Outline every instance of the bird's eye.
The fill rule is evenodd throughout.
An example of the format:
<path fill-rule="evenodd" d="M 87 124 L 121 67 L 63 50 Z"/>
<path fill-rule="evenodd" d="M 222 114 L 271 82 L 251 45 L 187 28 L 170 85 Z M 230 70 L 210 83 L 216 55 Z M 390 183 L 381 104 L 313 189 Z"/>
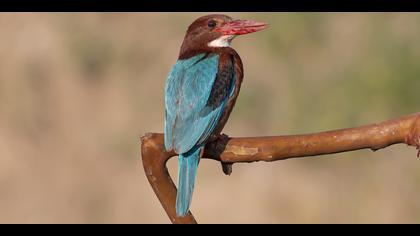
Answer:
<path fill-rule="evenodd" d="M 216 26 L 216 21 L 212 20 L 211 19 L 208 23 L 208 27 L 213 28 Z"/>

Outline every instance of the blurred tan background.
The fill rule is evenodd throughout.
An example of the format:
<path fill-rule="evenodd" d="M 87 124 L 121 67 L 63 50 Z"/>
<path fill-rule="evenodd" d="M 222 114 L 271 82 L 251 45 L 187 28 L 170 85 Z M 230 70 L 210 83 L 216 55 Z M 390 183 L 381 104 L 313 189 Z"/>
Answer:
<path fill-rule="evenodd" d="M 147 132 L 163 132 L 163 93 L 166 76 L 176 59 L 187 26 L 196 18 L 206 13 L 0 13 L 0 223 L 170 223 L 145 177 L 140 161 L 139 136 Z M 362 125 L 420 111 L 420 13 L 226 13 L 233 17 L 267 21 L 272 25 L 268 30 L 236 38 L 232 44 L 244 60 L 245 78 L 239 99 L 224 132 L 232 136 L 256 136 L 305 133 Z M 414 148 L 396 145 L 377 152 L 364 150 L 315 158 L 305 158 L 268 163 L 236 164 L 230 177 L 223 175 L 219 163 L 207 160 L 200 163 L 192 209 L 199 223 L 420 223 L 420 164 Z M 174 157 L 168 165 L 176 181 L 177 163 Z"/>

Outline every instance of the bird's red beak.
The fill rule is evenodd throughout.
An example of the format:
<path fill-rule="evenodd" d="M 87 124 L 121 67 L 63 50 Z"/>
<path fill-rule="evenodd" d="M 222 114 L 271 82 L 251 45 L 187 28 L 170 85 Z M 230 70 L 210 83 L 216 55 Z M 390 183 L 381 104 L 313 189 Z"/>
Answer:
<path fill-rule="evenodd" d="M 262 22 L 258 22 L 250 20 L 235 20 L 228 22 L 219 27 L 216 28 L 215 31 L 220 32 L 224 35 L 239 35 L 251 33 L 259 31 L 267 28 L 268 27 L 268 23 Z"/>

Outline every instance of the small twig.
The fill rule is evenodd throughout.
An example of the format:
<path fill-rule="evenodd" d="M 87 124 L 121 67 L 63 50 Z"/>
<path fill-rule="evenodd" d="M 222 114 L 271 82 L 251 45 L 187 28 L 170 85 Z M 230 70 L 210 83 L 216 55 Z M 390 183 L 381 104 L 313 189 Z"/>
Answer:
<path fill-rule="evenodd" d="M 239 162 L 274 161 L 287 159 L 336 153 L 368 148 L 376 150 L 398 143 L 404 143 L 408 145 L 417 147 L 419 150 L 417 156 L 420 156 L 420 113 L 410 115 L 376 124 L 353 128 L 330 131 L 311 134 L 267 137 L 233 138 L 226 139 L 225 141 L 217 141 L 207 145 L 205 151 L 203 158 L 213 159 L 221 162 L 226 167 L 231 168 L 231 164 Z M 173 152 L 166 152 L 164 148 L 163 139 L 163 134 L 149 133 L 141 138 L 141 147 L 143 166 L 147 177 L 154 191 L 170 219 L 172 223 L 197 223 L 190 211 L 185 217 L 177 217 L 175 210 L 176 188 L 170 176 L 166 167 L 166 163 L 171 157 L 177 154 Z M 225 172 L 229 174 L 231 170 L 226 169 Z"/>

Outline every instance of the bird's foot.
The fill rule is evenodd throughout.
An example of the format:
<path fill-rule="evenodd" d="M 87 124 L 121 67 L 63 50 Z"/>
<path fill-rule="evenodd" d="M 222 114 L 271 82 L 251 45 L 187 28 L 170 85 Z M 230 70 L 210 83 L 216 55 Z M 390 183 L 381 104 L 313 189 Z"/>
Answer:
<path fill-rule="evenodd" d="M 221 162 L 222 168 L 224 174 L 229 176 L 232 172 L 233 167 L 233 163 L 225 163 Z"/>
<path fill-rule="evenodd" d="M 219 146 L 225 146 L 229 140 L 230 139 L 228 135 L 221 133 L 223 134 L 212 135 L 210 136 L 209 141 L 217 144 L 218 147 L 220 143 L 221 145 Z M 225 163 L 221 162 L 223 173 L 227 175 L 230 175 L 232 172 L 233 163 Z"/>
<path fill-rule="evenodd" d="M 210 142 L 216 142 L 227 143 L 228 139 L 229 141 L 229 136 L 225 134 L 221 133 L 223 134 L 212 135 L 210 136 L 209 141 Z"/>

